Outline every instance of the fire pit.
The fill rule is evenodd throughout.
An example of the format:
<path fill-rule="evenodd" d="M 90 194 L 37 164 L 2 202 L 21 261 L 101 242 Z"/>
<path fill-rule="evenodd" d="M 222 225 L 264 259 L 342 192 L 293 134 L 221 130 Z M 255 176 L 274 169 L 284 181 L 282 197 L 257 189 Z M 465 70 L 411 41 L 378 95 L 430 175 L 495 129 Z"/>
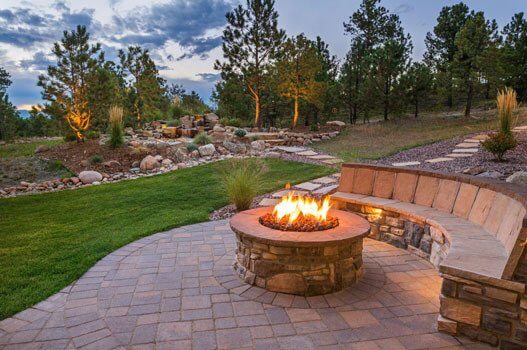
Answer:
<path fill-rule="evenodd" d="M 352 213 L 330 209 L 328 197 L 323 203 L 306 198 L 303 204 L 296 203 L 294 194 L 290 194 L 276 206 L 253 209 L 236 214 L 231 220 L 230 225 L 236 235 L 237 241 L 236 259 L 233 268 L 245 282 L 271 291 L 306 296 L 320 295 L 335 292 L 352 284 L 362 275 L 362 255 L 363 239 L 370 232 L 370 224 L 364 219 Z"/>

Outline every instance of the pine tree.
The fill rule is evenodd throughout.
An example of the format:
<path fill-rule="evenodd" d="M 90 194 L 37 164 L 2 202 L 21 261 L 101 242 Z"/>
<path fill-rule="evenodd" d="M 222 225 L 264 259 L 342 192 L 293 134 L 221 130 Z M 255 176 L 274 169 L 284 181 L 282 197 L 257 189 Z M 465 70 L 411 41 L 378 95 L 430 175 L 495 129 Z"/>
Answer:
<path fill-rule="evenodd" d="M 426 37 L 425 42 L 427 49 L 425 56 L 426 62 L 442 77 L 441 81 L 447 97 L 447 104 L 450 109 L 453 105 L 453 85 L 453 65 L 458 48 L 455 41 L 458 33 L 469 18 L 469 8 L 462 2 L 455 5 L 443 7 L 437 19 L 437 23 L 433 29 L 433 33 L 429 32 Z"/>
<path fill-rule="evenodd" d="M 402 84 L 404 87 L 405 95 L 414 108 L 414 115 L 416 119 L 418 117 L 421 103 L 428 97 L 432 89 L 433 75 L 430 69 L 426 64 L 419 62 L 414 62 L 409 68 L 402 78 Z"/>
<path fill-rule="evenodd" d="M 16 135 L 17 129 L 17 125 L 20 118 L 16 109 L 10 101 L 7 93 L 7 89 L 11 84 L 10 75 L 4 68 L 0 67 L 0 140 L 6 140 L 10 139 Z"/>
<path fill-rule="evenodd" d="M 503 30 L 504 42 L 504 62 L 505 78 L 507 85 L 513 87 L 516 91 L 520 100 L 527 101 L 527 20 L 524 16 L 523 12 L 513 15 L 511 22 L 506 25 Z"/>
<path fill-rule="evenodd" d="M 89 129 L 92 119 L 92 112 L 89 105 L 88 92 L 88 78 L 91 71 L 103 62 L 103 57 L 99 43 L 93 45 L 89 45 L 89 36 L 85 26 L 77 26 L 76 30 L 69 32 L 64 30 L 62 41 L 54 44 L 53 53 L 57 59 L 57 66 L 48 66 L 47 75 L 39 75 L 38 86 L 42 87 L 42 97 L 47 102 L 44 106 L 46 113 L 65 118 L 69 126 L 79 141 L 84 140 L 84 132 Z"/>
<path fill-rule="evenodd" d="M 280 80 L 278 88 L 282 95 L 293 100 L 294 106 L 294 112 L 292 120 L 292 127 L 296 127 L 298 121 L 300 101 L 302 100 L 314 105 L 320 110 L 323 106 L 323 95 L 325 91 L 325 84 L 317 79 L 323 68 L 315 43 L 309 40 L 302 34 L 296 37 L 288 39 L 284 45 L 283 55 L 278 64 L 278 76 Z"/>
<path fill-rule="evenodd" d="M 148 50 L 142 48 L 138 46 L 129 46 L 127 52 L 120 50 L 118 54 L 120 61 L 122 74 L 124 78 L 130 77 L 128 84 L 129 93 L 128 97 L 132 114 L 135 118 L 136 125 L 140 125 L 146 119 L 152 119 L 159 115 L 168 105 L 168 98 L 166 97 L 165 80 L 160 77 L 155 64 L 151 58 Z"/>
<path fill-rule="evenodd" d="M 467 95 L 466 98 L 465 117 L 470 116 L 471 108 L 476 86 L 480 78 L 485 66 L 487 54 L 495 45 L 495 41 L 497 29 L 497 25 L 495 21 L 487 21 L 484 16 L 483 12 L 472 13 L 472 14 L 458 34 L 455 41 L 457 50 L 453 66 L 454 75 L 462 81 Z"/>
<path fill-rule="evenodd" d="M 226 15 L 228 24 L 223 33 L 223 52 L 224 62 L 216 61 L 215 68 L 221 71 L 224 81 L 233 74 L 240 77 L 244 82 L 255 104 L 255 125 L 260 125 L 261 100 L 262 94 L 266 88 L 266 81 L 265 76 L 269 66 L 276 59 L 280 47 L 285 37 L 285 32 L 278 29 L 278 14 L 274 8 L 274 0 L 247 0 L 246 7 L 240 5 Z"/>

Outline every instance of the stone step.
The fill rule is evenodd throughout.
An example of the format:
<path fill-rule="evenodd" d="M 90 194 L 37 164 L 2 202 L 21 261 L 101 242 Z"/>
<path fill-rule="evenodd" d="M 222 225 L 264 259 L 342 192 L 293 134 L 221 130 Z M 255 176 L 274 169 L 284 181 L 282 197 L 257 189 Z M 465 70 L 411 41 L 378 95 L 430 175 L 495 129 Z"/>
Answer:
<path fill-rule="evenodd" d="M 454 159 L 452 158 L 441 157 L 437 158 L 431 159 L 426 160 L 426 162 L 431 163 L 437 163 L 442 162 L 451 161 Z"/>
<path fill-rule="evenodd" d="M 478 152 L 478 148 L 465 148 L 463 149 L 455 149 L 451 152 L 454 153 L 476 153 Z"/>
<path fill-rule="evenodd" d="M 478 146 L 473 142 L 462 142 L 464 143 L 460 143 L 455 146 L 455 147 L 460 148 L 472 148 L 476 146 Z M 476 140 L 478 143 L 480 142 Z"/>
<path fill-rule="evenodd" d="M 473 156 L 473 154 L 459 153 L 453 153 L 446 155 L 446 157 L 457 158 L 469 157 Z"/>
<path fill-rule="evenodd" d="M 279 138 L 279 134 L 277 133 L 256 132 L 250 132 L 245 135 L 245 138 L 250 139 L 255 138 L 255 137 L 261 140 L 267 141 L 268 140 L 274 140 Z"/>
<path fill-rule="evenodd" d="M 407 161 L 409 162 L 404 162 L 392 163 L 392 166 L 400 167 L 409 166 L 419 165 L 422 163 L 418 161 Z"/>
<path fill-rule="evenodd" d="M 264 141 L 269 144 L 271 146 L 281 146 L 285 144 L 285 140 L 283 139 L 269 139 Z"/>

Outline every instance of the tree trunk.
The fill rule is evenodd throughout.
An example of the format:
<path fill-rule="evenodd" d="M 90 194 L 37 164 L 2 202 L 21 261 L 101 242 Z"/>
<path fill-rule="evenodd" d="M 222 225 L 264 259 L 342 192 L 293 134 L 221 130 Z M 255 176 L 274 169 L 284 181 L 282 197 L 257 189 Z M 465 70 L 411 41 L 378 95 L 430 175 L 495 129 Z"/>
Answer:
<path fill-rule="evenodd" d="M 472 82 L 469 82 L 468 86 L 467 99 L 465 111 L 465 117 L 469 117 L 471 112 L 471 107 L 473 96 L 473 86 Z"/>
<path fill-rule="evenodd" d="M 415 101 L 415 113 L 414 117 L 417 118 L 418 118 L 419 110 L 419 104 L 417 98 Z"/>
<path fill-rule="evenodd" d="M 318 124 L 318 112 L 319 112 L 318 108 L 315 108 L 313 116 L 313 124 L 316 125 Z"/>
<path fill-rule="evenodd" d="M 293 124 L 293 128 L 296 127 L 298 119 L 299 113 L 299 99 L 298 94 L 296 94 L 294 100 L 294 109 Z"/>
<path fill-rule="evenodd" d="M 454 107 L 453 106 L 453 78 L 451 72 L 449 75 L 448 87 L 447 106 L 450 108 Z"/>
<path fill-rule="evenodd" d="M 356 124 L 357 120 L 358 107 L 356 102 L 355 104 L 354 102 L 353 107 L 353 122 L 351 123 Z"/>
<path fill-rule="evenodd" d="M 260 122 L 260 107 L 261 109 L 260 103 L 260 99 L 259 95 L 255 95 L 255 127 L 259 126 Z"/>
<path fill-rule="evenodd" d="M 386 121 L 388 120 L 389 102 L 389 92 L 390 86 L 388 82 L 385 83 L 384 98 L 384 120 Z"/>

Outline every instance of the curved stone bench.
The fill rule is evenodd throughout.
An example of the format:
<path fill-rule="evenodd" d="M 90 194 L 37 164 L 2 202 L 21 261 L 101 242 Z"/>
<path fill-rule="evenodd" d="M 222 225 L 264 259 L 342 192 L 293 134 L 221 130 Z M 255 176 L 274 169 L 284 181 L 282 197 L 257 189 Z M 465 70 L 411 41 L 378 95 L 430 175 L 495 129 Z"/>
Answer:
<path fill-rule="evenodd" d="M 524 248 L 527 237 L 527 189 L 495 180 L 413 169 L 361 164 L 343 164 L 338 191 L 331 196 L 336 208 L 355 212 L 365 217 L 371 224 L 371 237 L 411 251 L 427 259 L 438 268 L 443 279 L 438 329 L 455 334 L 463 334 L 475 339 L 507 348 L 527 348 L 527 298 L 526 294 L 527 264 Z"/>

